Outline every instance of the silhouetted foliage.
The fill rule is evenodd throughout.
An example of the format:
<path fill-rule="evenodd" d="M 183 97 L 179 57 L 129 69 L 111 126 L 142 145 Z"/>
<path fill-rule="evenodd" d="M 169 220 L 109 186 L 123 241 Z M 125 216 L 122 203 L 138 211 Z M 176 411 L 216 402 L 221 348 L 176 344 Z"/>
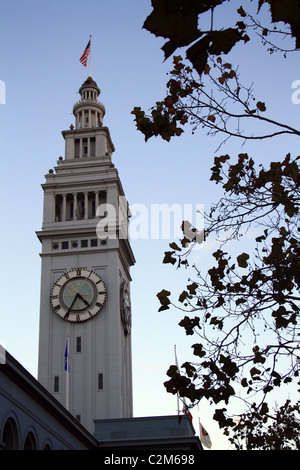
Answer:
<path fill-rule="evenodd" d="M 163 263 L 188 268 L 191 251 L 194 245 L 209 239 L 218 240 L 218 249 L 213 253 L 214 263 L 206 273 L 196 265 L 190 266 L 190 279 L 177 300 L 173 302 L 171 291 L 164 289 L 157 294 L 161 311 L 174 307 L 185 311 L 185 315 L 179 324 L 187 335 L 198 337 L 192 347 L 196 362 L 186 362 L 179 368 L 172 364 L 167 373 L 169 379 L 164 383 L 167 391 L 189 399 L 192 406 L 204 398 L 214 405 L 230 403 L 232 398 L 238 396 L 244 401 L 245 411 L 238 416 L 230 416 L 226 408 L 216 408 L 214 417 L 237 448 L 287 449 L 299 447 L 299 402 L 293 405 L 289 400 L 271 414 L 269 410 L 269 397 L 275 389 L 299 380 L 299 300 L 300 269 L 299 218 L 300 192 L 299 157 L 293 157 L 287 152 L 280 161 L 272 161 L 269 166 L 259 163 L 246 153 L 240 153 L 235 163 L 227 153 L 214 158 L 210 180 L 223 187 L 223 196 L 205 216 L 206 225 L 203 234 L 185 220 L 182 225 L 183 235 L 181 240 L 170 244 L 170 250 L 165 253 Z M 238 72 L 224 57 L 235 45 L 250 42 L 252 33 L 258 34 L 270 52 L 278 51 L 286 54 L 293 50 L 277 46 L 273 39 L 279 36 L 294 38 L 296 47 L 300 45 L 300 1 L 262 0 L 257 2 L 257 16 L 246 13 L 246 1 L 237 11 L 240 18 L 231 28 L 217 30 L 213 29 L 213 14 L 225 1 L 152 0 L 153 11 L 145 21 L 144 28 L 168 40 L 162 48 L 167 59 L 178 49 L 186 47 L 186 57 L 192 65 L 185 64 L 181 56 L 175 56 L 165 99 L 158 102 L 148 115 L 137 106 L 133 111 L 137 127 L 144 135 L 146 140 L 154 136 L 160 136 L 167 141 L 182 134 L 184 125 L 191 124 L 194 132 L 199 128 L 206 128 L 208 135 L 225 134 L 223 145 L 229 137 L 250 140 L 272 139 L 279 135 L 300 135 L 300 130 L 268 115 L 267 106 L 263 100 L 255 98 L 252 86 L 243 86 Z M 233 256 L 230 241 L 241 239 L 251 229 L 255 246 Z M 198 29 L 198 16 L 210 10 L 212 15 L 211 30 L 203 31 Z M 261 25 L 259 15 L 264 4 L 270 9 L 270 25 Z M 252 128 L 253 121 L 261 125 L 255 133 Z"/>

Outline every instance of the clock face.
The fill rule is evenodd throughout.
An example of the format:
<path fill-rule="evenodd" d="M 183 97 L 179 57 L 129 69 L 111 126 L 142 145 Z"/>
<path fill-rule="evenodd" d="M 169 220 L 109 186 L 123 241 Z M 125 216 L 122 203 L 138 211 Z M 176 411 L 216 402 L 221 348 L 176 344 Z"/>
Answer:
<path fill-rule="evenodd" d="M 120 293 L 120 299 L 121 317 L 124 329 L 124 334 L 127 335 L 130 333 L 131 327 L 131 304 L 130 299 L 129 292 L 125 284 L 125 282 L 123 282 L 121 286 Z"/>
<path fill-rule="evenodd" d="M 51 294 L 51 301 L 52 307 L 55 313 L 65 320 L 72 322 L 80 322 L 85 321 L 93 317 L 100 311 L 104 304 L 106 297 L 106 288 L 104 283 L 98 275 L 92 271 L 81 268 L 77 268 L 63 274 L 54 285 Z"/>

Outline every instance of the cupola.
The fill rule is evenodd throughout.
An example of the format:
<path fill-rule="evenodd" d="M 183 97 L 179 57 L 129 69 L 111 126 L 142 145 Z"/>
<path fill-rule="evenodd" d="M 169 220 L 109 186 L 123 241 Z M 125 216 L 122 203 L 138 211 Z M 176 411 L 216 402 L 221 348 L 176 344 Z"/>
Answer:
<path fill-rule="evenodd" d="M 82 85 L 79 90 L 81 100 L 75 103 L 73 109 L 73 113 L 75 117 L 75 128 L 78 129 L 89 128 L 102 127 L 103 123 L 103 118 L 105 114 L 105 106 L 97 100 L 100 94 L 100 90 L 97 85 L 97 83 L 91 78 L 93 77 L 88 77 L 86 81 Z"/>

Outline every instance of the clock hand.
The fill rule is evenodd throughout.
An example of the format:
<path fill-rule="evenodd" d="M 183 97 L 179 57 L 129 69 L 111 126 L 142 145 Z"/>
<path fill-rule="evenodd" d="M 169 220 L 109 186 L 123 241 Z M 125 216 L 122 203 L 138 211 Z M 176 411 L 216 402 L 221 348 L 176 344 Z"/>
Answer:
<path fill-rule="evenodd" d="M 77 293 L 79 294 L 77 294 L 80 299 L 88 306 L 90 306 L 90 304 L 83 298 L 84 297 L 80 295 L 82 294 Z"/>
<path fill-rule="evenodd" d="M 71 305 L 66 313 L 64 317 L 64 319 L 68 318 L 69 315 L 76 300 L 79 295 L 78 293 L 77 293 L 72 302 Z"/>

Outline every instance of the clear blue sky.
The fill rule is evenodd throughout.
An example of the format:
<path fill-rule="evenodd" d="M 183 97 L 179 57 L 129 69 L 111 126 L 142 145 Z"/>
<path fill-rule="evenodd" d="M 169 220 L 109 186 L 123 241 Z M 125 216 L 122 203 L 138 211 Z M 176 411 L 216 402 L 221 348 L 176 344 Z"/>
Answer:
<path fill-rule="evenodd" d="M 219 140 L 207 137 L 201 131 L 193 137 L 188 129 L 182 137 L 169 143 L 156 139 L 145 143 L 142 135 L 137 132 L 130 112 L 135 105 L 147 109 L 165 95 L 166 72 L 171 69 L 171 61 L 163 62 L 162 41 L 141 28 L 151 9 L 151 0 L 58 0 L 0 0 L 0 79 L 6 84 L 6 104 L 0 104 L 1 212 L 1 284 L 0 343 L 35 376 L 37 367 L 40 273 L 40 244 L 34 232 L 41 229 L 43 196 L 41 185 L 48 170 L 54 167 L 59 156 L 64 154 L 64 141 L 60 132 L 73 124 L 72 106 L 78 99 L 78 90 L 89 72 L 80 64 L 79 57 L 92 34 L 92 76 L 101 90 L 100 100 L 106 107 L 105 125 L 109 127 L 116 150 L 113 157 L 130 204 L 143 204 L 150 210 L 151 204 L 204 204 L 207 208 L 217 197 L 216 187 L 208 182 L 209 172 Z M 137 263 L 132 270 L 134 408 L 135 416 L 176 414 L 176 398 L 166 393 L 163 385 L 169 365 L 174 362 L 174 343 L 181 363 L 191 358 L 190 345 L 194 343 L 177 325 L 183 313 L 171 311 L 159 314 L 156 293 L 165 288 L 177 287 L 179 293 L 184 287 L 189 274 L 162 265 L 163 254 L 171 240 L 134 240 L 132 244 Z M 274 115 L 297 125 L 300 119 L 300 107 L 291 102 L 292 82 L 300 78 L 299 56 L 288 57 L 282 66 L 282 58 L 248 45 L 246 51 L 237 50 L 235 59 L 242 62 L 241 69 L 249 83 L 255 81 L 259 97 L 274 111 Z M 287 145 L 284 139 L 279 139 L 271 148 L 270 143 L 250 144 L 246 150 L 264 158 L 281 158 L 286 151 L 296 151 L 296 140 Z M 199 415 L 212 438 L 215 449 L 226 446 L 211 418 L 214 409 L 202 404 L 195 412 L 195 422 Z M 224 150 L 233 155 L 241 151 L 241 143 L 232 141 Z M 208 248 L 195 256 L 205 264 Z M 228 5 L 222 20 L 232 16 Z"/>

